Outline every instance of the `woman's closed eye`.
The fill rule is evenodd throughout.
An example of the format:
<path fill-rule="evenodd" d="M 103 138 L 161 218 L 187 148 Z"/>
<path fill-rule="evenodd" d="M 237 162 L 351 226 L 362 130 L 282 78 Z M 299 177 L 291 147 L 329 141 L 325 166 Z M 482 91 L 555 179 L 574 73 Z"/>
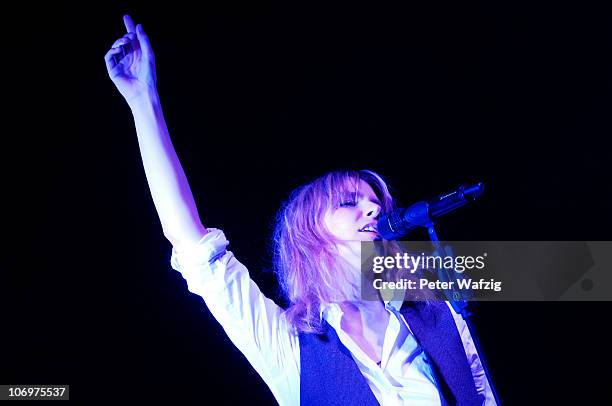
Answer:
<path fill-rule="evenodd" d="M 339 206 L 342 207 L 349 207 L 357 205 L 355 201 L 344 201 L 346 202 L 341 202 Z"/>

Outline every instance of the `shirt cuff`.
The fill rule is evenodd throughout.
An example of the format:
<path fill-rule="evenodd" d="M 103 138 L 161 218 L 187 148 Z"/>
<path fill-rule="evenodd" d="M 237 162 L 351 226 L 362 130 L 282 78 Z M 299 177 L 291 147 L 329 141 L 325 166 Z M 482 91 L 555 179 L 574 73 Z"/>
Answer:
<path fill-rule="evenodd" d="M 226 253 L 226 249 L 229 243 L 224 234 L 221 230 L 213 228 L 207 228 L 208 232 L 195 244 L 186 244 L 173 246 L 170 263 L 172 268 L 177 271 L 182 272 L 195 268 L 211 264 Z"/>

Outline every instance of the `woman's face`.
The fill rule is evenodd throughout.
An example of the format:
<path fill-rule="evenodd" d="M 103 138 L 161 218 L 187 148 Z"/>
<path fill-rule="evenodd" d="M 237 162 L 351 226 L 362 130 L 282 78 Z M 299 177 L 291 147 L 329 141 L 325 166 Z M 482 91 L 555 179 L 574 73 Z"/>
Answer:
<path fill-rule="evenodd" d="M 373 190 L 367 182 L 360 180 L 358 190 L 342 198 L 341 203 L 338 208 L 333 208 L 325 217 L 325 224 L 330 233 L 335 237 L 337 241 L 370 241 L 382 239 L 377 231 L 377 218 L 381 210 L 381 204 Z"/>

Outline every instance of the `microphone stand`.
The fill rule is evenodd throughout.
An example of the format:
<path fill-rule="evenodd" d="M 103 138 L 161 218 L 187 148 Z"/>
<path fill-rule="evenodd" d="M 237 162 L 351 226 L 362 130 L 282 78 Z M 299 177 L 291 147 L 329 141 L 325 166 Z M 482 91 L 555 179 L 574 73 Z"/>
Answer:
<path fill-rule="evenodd" d="M 471 318 L 473 314 L 470 308 L 474 306 L 474 302 L 470 302 L 462 298 L 460 292 L 453 292 L 452 297 L 447 290 L 444 290 L 446 296 L 456 313 L 461 314 L 468 328 L 485 374 L 485 376 L 489 381 L 492 393 L 497 405 L 501 405 L 500 401 L 494 386 L 491 376 L 488 372 L 488 366 L 484 354 L 481 350 L 480 344 L 476 334 Z M 429 217 L 429 221 L 424 224 L 428 231 L 429 236 L 432 243 L 435 248 L 442 256 L 446 256 L 446 250 L 440 242 L 434 222 Z M 443 267 L 439 271 L 442 280 L 447 281 L 455 279 L 447 274 L 447 270 Z"/>

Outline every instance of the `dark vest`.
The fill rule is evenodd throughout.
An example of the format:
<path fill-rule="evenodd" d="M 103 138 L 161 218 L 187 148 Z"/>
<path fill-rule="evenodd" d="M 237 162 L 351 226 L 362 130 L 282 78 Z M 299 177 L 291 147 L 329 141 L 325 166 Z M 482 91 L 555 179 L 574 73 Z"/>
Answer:
<path fill-rule="evenodd" d="M 347 348 L 340 341 L 335 331 L 327 322 L 322 321 L 327 333 L 320 335 L 303 333 L 299 335 L 301 372 L 300 381 L 300 406 L 333 406 L 378 405 L 377 400 Z M 445 302 L 434 302 L 426 305 L 422 302 L 406 302 L 400 311 L 406 320 L 417 341 L 428 356 L 439 388 L 442 405 L 459 405 L 463 406 L 482 405 L 483 399 L 477 393 L 470 367 L 453 316 Z"/>

